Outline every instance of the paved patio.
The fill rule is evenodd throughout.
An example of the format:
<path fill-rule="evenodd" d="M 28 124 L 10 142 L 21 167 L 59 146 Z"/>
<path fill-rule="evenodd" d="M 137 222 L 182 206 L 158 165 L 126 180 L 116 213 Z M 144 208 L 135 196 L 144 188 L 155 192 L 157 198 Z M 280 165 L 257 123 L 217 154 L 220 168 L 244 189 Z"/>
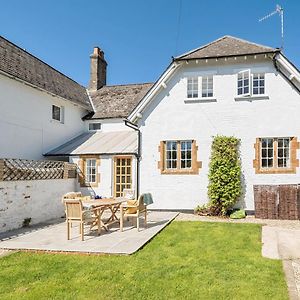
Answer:
<path fill-rule="evenodd" d="M 79 227 L 76 225 L 72 227 L 71 240 L 67 240 L 66 224 L 63 219 L 57 220 L 38 226 L 28 229 L 22 229 L 12 232 L 0 235 L 0 249 L 40 251 L 53 252 L 71 252 L 91 254 L 121 254 L 128 255 L 134 253 L 142 247 L 174 219 L 179 214 L 175 212 L 159 212 L 151 211 L 148 215 L 148 226 L 145 230 L 142 219 L 141 223 L 141 227 L 139 232 L 132 226 L 130 222 L 125 222 L 124 231 L 120 232 L 118 224 L 112 226 L 108 232 L 103 231 L 99 237 L 94 230 L 90 232 L 86 229 L 85 240 L 81 241 L 79 233 Z"/>

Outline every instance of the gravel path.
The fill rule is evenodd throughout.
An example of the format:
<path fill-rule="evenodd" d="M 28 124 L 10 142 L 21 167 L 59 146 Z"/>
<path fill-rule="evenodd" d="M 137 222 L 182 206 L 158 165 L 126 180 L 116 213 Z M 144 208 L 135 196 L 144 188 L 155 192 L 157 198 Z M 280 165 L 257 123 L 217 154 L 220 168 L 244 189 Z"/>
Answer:
<path fill-rule="evenodd" d="M 300 300 L 300 260 L 293 260 L 292 263 L 293 268 L 294 272 L 296 286 L 299 298 Z"/>
<path fill-rule="evenodd" d="M 258 219 L 253 216 L 248 216 L 244 219 L 233 220 L 233 219 L 217 217 L 206 216 L 202 216 L 186 213 L 181 213 L 177 216 L 176 221 L 196 221 L 217 222 L 239 223 L 250 223 L 266 225 L 274 227 L 278 227 L 287 229 L 291 229 L 300 230 L 300 221 L 298 220 L 278 220 L 262 219 Z"/>

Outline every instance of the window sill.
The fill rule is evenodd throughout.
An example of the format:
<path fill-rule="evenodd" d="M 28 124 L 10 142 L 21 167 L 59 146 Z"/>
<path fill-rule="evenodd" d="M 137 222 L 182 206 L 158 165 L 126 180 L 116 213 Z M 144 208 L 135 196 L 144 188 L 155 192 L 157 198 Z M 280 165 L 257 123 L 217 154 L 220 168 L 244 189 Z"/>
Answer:
<path fill-rule="evenodd" d="M 162 170 L 161 173 L 163 175 L 195 175 L 199 174 L 199 170 L 197 169 L 198 170 L 190 169 L 164 169 L 166 170 Z"/>
<path fill-rule="evenodd" d="M 201 98 L 187 98 L 183 101 L 186 103 L 202 103 L 213 102 L 217 102 L 217 99 L 214 97 L 203 97 Z"/>
<path fill-rule="evenodd" d="M 235 96 L 234 100 L 235 99 L 237 101 L 247 101 L 251 102 L 257 100 L 268 100 L 269 98 L 269 96 L 267 95 L 249 95 L 251 96 L 247 95 L 249 96 Z"/>
<path fill-rule="evenodd" d="M 265 169 L 261 168 L 257 170 L 256 169 L 256 174 L 294 174 L 296 173 L 296 169 L 294 168 L 275 168 Z"/>
<path fill-rule="evenodd" d="M 56 120 L 57 119 L 51 119 L 50 121 L 51 123 L 60 124 L 64 124 L 64 122 Z"/>

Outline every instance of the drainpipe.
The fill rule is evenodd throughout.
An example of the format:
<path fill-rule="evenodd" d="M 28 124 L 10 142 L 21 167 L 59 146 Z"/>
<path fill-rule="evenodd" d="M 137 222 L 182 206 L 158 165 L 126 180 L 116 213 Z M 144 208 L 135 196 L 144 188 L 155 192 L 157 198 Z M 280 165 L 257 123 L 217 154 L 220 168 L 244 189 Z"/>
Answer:
<path fill-rule="evenodd" d="M 137 154 L 135 154 L 137 160 L 136 169 L 136 194 L 137 198 L 139 197 L 140 187 L 140 167 L 141 149 L 141 134 L 140 130 L 137 125 L 133 123 L 126 119 L 124 121 L 126 126 L 138 132 L 138 145 Z"/>

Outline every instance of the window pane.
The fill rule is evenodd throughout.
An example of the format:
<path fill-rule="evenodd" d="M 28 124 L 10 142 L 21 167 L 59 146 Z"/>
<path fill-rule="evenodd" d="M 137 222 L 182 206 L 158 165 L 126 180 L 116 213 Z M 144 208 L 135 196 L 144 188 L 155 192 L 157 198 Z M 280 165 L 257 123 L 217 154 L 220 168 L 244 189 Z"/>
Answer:
<path fill-rule="evenodd" d="M 52 119 L 59 121 L 61 121 L 61 108 L 59 106 L 53 105 L 52 106 Z"/>
<path fill-rule="evenodd" d="M 85 165 L 86 163 L 85 176 L 86 174 L 85 179 L 87 183 L 95 183 L 96 181 L 96 175 L 97 171 L 96 166 L 97 166 L 96 161 L 96 159 L 87 159 Z"/>
<path fill-rule="evenodd" d="M 92 131 L 100 130 L 101 128 L 101 123 L 90 123 L 89 126 L 89 130 Z"/>
<path fill-rule="evenodd" d="M 273 145 L 274 139 L 270 138 L 262 138 L 261 141 L 261 167 L 264 168 L 268 168 L 273 167 L 273 162 L 274 150 Z"/>
<path fill-rule="evenodd" d="M 191 168 L 191 160 L 190 160 L 192 148 L 192 141 L 183 141 L 181 142 L 180 143 L 180 149 L 181 153 L 180 166 L 182 169 Z"/>
<path fill-rule="evenodd" d="M 253 93 L 254 95 L 263 94 L 265 93 L 265 75 L 263 74 L 253 74 Z"/>
<path fill-rule="evenodd" d="M 165 164 L 167 169 L 172 169 L 177 167 L 177 142 L 173 141 L 167 141 L 166 144 L 166 156 L 165 154 L 166 159 Z"/>
<path fill-rule="evenodd" d="M 289 167 L 290 149 L 290 138 L 278 138 L 278 161 L 277 161 L 279 169 L 280 168 L 284 168 Z"/>
<path fill-rule="evenodd" d="M 238 95 L 246 95 L 250 93 L 250 72 L 251 71 L 248 70 L 238 73 L 238 80 L 237 85 L 238 89 L 237 91 Z"/>
<path fill-rule="evenodd" d="M 202 97 L 212 97 L 213 95 L 213 76 L 211 75 L 209 76 L 203 76 L 202 79 Z"/>
<path fill-rule="evenodd" d="M 189 77 L 187 80 L 187 97 L 190 98 L 198 98 L 198 77 Z"/>

